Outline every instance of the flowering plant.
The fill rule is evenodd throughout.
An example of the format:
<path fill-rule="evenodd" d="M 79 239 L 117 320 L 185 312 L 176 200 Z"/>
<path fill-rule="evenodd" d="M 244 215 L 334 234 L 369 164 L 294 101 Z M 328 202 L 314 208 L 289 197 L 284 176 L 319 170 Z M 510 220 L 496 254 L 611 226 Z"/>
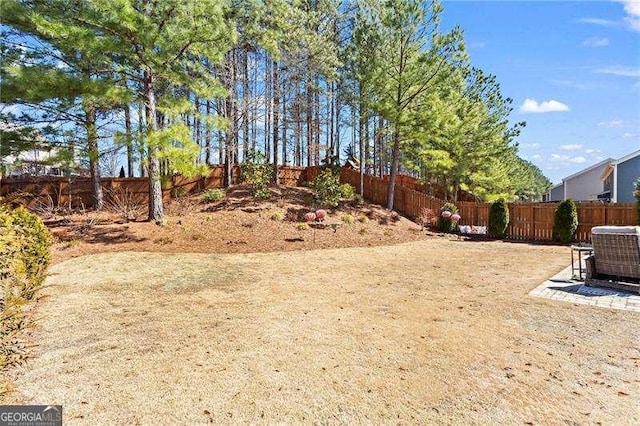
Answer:
<path fill-rule="evenodd" d="M 312 212 L 309 212 L 304 215 L 304 219 L 308 222 L 312 222 L 312 221 L 316 220 L 316 213 Z"/>
<path fill-rule="evenodd" d="M 457 207 L 452 203 L 445 203 L 440 209 L 440 217 L 438 221 L 438 226 L 441 231 L 447 233 L 453 232 L 456 228 L 457 222 L 460 218 Z M 457 219 L 455 221 L 452 217 L 456 215 Z"/>
<path fill-rule="evenodd" d="M 315 212 L 315 218 L 316 220 L 321 221 L 325 218 L 327 214 L 326 210 L 320 209 Z"/>

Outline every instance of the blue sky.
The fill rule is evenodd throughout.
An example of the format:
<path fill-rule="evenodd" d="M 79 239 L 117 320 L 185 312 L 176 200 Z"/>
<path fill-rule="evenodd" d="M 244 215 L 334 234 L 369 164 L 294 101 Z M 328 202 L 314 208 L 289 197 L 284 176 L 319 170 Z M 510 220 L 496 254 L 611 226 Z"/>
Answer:
<path fill-rule="evenodd" d="M 561 179 L 609 157 L 618 158 L 640 149 L 640 0 L 612 1 L 476 1 L 443 0 L 442 29 L 447 29 L 457 24 L 463 28 L 468 50 L 474 65 L 497 76 L 503 95 L 513 99 L 512 122 L 526 121 L 527 125 L 518 139 L 521 156 L 533 162 L 556 184 Z"/>

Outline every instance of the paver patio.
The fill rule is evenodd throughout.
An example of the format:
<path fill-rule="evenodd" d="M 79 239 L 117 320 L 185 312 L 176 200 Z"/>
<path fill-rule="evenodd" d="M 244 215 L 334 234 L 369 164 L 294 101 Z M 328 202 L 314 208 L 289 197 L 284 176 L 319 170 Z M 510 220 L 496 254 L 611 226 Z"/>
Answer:
<path fill-rule="evenodd" d="M 631 311 L 640 312 L 640 295 L 619 290 L 585 286 L 584 282 L 572 279 L 572 268 L 569 266 L 553 277 L 541 284 L 529 293 L 531 296 L 600 307 Z"/>

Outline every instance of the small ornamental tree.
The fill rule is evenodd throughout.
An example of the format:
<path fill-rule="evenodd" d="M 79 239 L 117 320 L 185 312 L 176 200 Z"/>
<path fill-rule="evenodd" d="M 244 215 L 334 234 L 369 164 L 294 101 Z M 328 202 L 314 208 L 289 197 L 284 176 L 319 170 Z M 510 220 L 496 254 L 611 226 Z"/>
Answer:
<path fill-rule="evenodd" d="M 635 186 L 634 197 L 635 195 L 637 201 L 636 203 L 637 223 L 639 226 L 640 224 L 640 177 L 635 181 L 634 186 Z"/>
<path fill-rule="evenodd" d="M 274 169 L 272 165 L 268 163 L 264 154 L 256 150 L 249 150 L 244 162 L 241 165 L 241 179 L 242 181 L 251 185 L 251 192 L 253 197 L 258 198 L 269 198 L 271 194 L 269 190 L 269 185 L 274 174 Z"/>
<path fill-rule="evenodd" d="M 508 206 L 504 199 L 501 199 L 494 202 L 491 206 L 489 216 L 489 235 L 494 238 L 503 238 L 506 236 L 506 232 L 509 221 L 509 211 Z"/>
<path fill-rule="evenodd" d="M 563 243 L 568 243 L 572 241 L 578 226 L 578 218 L 576 204 L 572 199 L 567 199 L 559 204 L 555 212 L 554 219 L 553 234 L 553 238 L 555 241 L 559 241 Z"/>
<path fill-rule="evenodd" d="M 343 193 L 343 189 L 340 183 L 340 178 L 339 173 L 335 173 L 328 167 L 323 169 L 317 177 L 313 180 L 312 186 L 315 191 L 314 200 L 315 205 L 319 207 L 335 207 L 338 205 Z"/>
<path fill-rule="evenodd" d="M 452 203 L 446 203 L 441 208 L 439 213 L 438 224 L 438 228 L 441 232 L 450 233 L 454 231 L 457 225 L 456 221 L 452 220 L 451 216 L 458 213 L 458 208 Z"/>

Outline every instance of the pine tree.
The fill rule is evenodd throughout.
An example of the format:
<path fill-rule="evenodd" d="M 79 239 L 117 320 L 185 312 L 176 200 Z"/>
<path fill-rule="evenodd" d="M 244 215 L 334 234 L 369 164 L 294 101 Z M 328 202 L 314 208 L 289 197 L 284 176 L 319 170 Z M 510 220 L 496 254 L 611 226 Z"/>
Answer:
<path fill-rule="evenodd" d="M 32 42 L 26 49 L 29 53 L 3 67 L 2 102 L 17 104 L 34 111 L 40 120 L 58 124 L 66 122 L 81 126 L 85 135 L 84 145 L 88 157 L 94 203 L 94 207 L 100 210 L 103 206 L 103 196 L 100 182 L 99 151 L 99 115 L 114 109 L 127 98 L 126 90 L 120 88 L 113 77 L 111 65 L 102 54 L 103 45 L 93 30 L 83 25 L 77 13 L 86 10 L 69 8 L 66 2 L 52 0 L 31 2 L 15 1 L 3 2 L 2 23 L 11 29 L 2 47 L 21 47 L 24 39 L 33 38 L 40 42 L 40 46 Z M 33 120 L 33 116 L 27 116 L 26 121 Z"/>
<path fill-rule="evenodd" d="M 102 35 L 101 44 L 103 54 L 109 57 L 127 77 L 138 85 L 138 95 L 144 103 L 149 184 L 149 220 L 160 224 L 165 216 L 163 211 L 160 164 L 162 160 L 170 160 L 171 167 L 188 174 L 202 172 L 202 168 L 194 168 L 194 162 L 199 154 L 199 147 L 191 139 L 188 127 L 173 120 L 171 124 L 163 125 L 165 117 L 177 114 L 193 105 L 183 103 L 167 89 L 178 87 L 203 98 L 210 99 L 224 94 L 224 90 L 205 65 L 220 63 L 233 42 L 234 31 L 227 21 L 228 4 L 214 0 L 165 0 L 161 2 L 153 2 L 146 0 L 125 0 L 113 3 L 96 0 L 87 0 L 85 12 L 80 17 L 84 26 Z"/>
<path fill-rule="evenodd" d="M 402 145 L 412 140 L 411 130 L 422 103 L 422 98 L 444 77 L 443 73 L 446 64 L 456 60 L 461 50 L 462 34 L 457 28 L 446 34 L 439 33 L 439 18 L 442 8 L 437 1 L 427 5 L 415 0 L 391 0 L 380 6 L 380 15 L 372 17 L 378 26 L 381 42 L 378 50 L 380 64 L 372 90 L 376 99 L 374 108 L 391 125 L 392 152 L 387 207 L 389 211 L 393 209 L 396 176 L 399 169 Z"/>

